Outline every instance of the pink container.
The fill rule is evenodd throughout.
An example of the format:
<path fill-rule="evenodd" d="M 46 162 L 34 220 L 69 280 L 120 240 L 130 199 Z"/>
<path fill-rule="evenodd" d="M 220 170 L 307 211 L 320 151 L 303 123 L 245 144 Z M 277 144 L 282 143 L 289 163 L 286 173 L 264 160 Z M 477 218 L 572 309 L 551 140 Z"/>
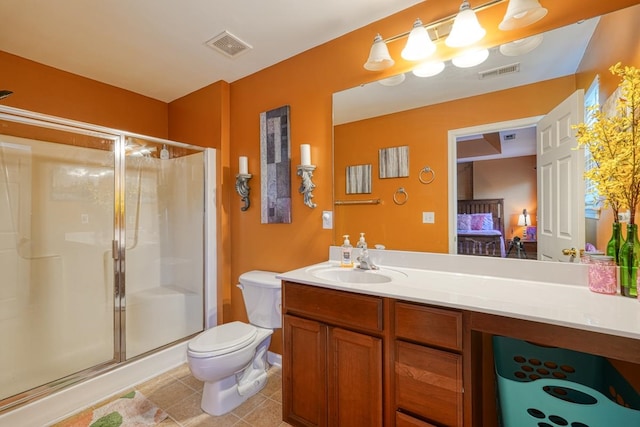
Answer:
<path fill-rule="evenodd" d="M 594 292 L 608 294 L 617 294 L 617 267 L 612 256 L 591 255 L 589 262 L 589 289 Z"/>

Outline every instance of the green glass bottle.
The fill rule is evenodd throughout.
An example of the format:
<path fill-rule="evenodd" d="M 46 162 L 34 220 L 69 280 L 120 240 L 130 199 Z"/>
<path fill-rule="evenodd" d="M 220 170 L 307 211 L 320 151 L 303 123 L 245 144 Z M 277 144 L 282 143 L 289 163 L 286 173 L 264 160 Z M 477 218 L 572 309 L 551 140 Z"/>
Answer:
<path fill-rule="evenodd" d="M 637 224 L 627 224 L 627 237 L 619 252 L 620 277 L 621 291 L 622 295 L 637 298 L 637 278 L 638 268 L 640 264 L 640 242 L 638 241 Z"/>
<path fill-rule="evenodd" d="M 606 255 L 614 258 L 616 265 L 619 265 L 619 252 L 623 242 L 621 235 L 621 224 L 618 222 L 612 222 L 612 234 L 610 239 L 607 245 L 606 251 Z"/>

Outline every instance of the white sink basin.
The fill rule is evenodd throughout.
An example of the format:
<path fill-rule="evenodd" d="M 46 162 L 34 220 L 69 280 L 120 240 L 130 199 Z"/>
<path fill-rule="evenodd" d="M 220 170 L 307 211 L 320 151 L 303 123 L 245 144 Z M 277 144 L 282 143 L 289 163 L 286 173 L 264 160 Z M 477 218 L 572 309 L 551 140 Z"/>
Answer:
<path fill-rule="evenodd" d="M 363 284 L 370 283 L 384 283 L 391 282 L 394 278 L 407 277 L 406 274 L 398 271 L 386 269 L 372 270 L 362 270 L 358 268 L 324 267 L 309 269 L 309 273 L 316 278 L 338 282 L 347 283 L 359 283 Z"/>

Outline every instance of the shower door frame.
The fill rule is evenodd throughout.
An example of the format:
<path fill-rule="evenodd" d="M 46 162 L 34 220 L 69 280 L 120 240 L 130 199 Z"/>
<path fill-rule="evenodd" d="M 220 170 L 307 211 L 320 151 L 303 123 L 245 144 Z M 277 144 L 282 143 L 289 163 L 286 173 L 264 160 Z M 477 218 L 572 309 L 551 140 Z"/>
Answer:
<path fill-rule="evenodd" d="M 0 415 L 31 402 L 51 395 L 70 386 L 97 376 L 158 351 L 187 340 L 196 335 L 200 331 L 144 353 L 130 358 L 126 358 L 126 280 L 125 269 L 126 259 L 126 226 L 125 217 L 126 195 L 125 177 L 126 173 L 126 162 L 125 149 L 127 138 L 140 138 L 150 142 L 202 152 L 204 173 L 203 191 L 205 200 L 203 214 L 203 253 L 202 328 L 209 325 L 211 316 L 216 314 L 216 294 L 208 288 L 215 284 L 215 254 L 216 222 L 215 215 L 215 167 L 216 157 L 215 150 L 207 148 L 119 130 L 5 106 L 0 106 L 0 120 L 93 136 L 112 141 L 114 157 L 113 170 L 114 174 L 113 227 L 113 235 L 111 253 L 114 277 L 113 288 L 113 320 L 114 330 L 113 355 L 111 359 L 10 397 L 0 400 Z M 213 268 L 207 260 L 213 256 Z"/>

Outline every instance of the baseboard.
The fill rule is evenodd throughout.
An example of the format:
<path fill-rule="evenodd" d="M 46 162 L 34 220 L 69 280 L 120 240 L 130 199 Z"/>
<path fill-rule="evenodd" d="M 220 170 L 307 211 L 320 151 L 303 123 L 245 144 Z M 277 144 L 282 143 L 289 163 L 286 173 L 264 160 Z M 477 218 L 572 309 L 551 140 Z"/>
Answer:
<path fill-rule="evenodd" d="M 124 365 L 113 370 L 60 391 L 56 393 L 10 411 L 0 415 L 0 426 L 25 427 L 31 427 L 35 425 L 46 426 L 67 418 L 109 397 L 130 389 L 134 385 L 139 384 L 182 364 L 187 361 L 187 343 L 184 342 Z"/>
<path fill-rule="evenodd" d="M 282 357 L 280 354 L 274 353 L 269 351 L 267 354 L 267 360 L 271 365 L 275 366 L 282 367 Z"/>

